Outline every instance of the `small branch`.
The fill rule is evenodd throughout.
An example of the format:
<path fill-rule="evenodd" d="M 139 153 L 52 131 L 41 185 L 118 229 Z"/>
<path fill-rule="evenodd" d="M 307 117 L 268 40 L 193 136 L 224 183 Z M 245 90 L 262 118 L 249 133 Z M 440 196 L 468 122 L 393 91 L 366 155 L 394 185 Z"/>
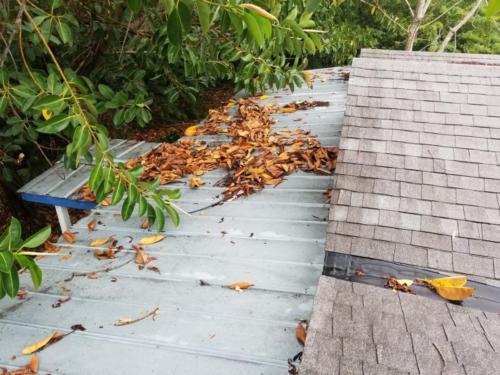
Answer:
<path fill-rule="evenodd" d="M 358 0 L 361 2 L 367 5 L 371 6 L 375 6 L 382 14 L 385 17 L 391 22 L 402 30 L 406 32 L 407 30 L 407 28 L 406 28 L 399 23 L 382 8 L 376 3 L 371 3 L 365 0 Z"/>
<path fill-rule="evenodd" d="M 116 326 L 122 326 L 136 323 L 145 319 L 151 316 L 153 317 L 153 321 L 158 314 L 159 312 L 159 308 L 155 308 L 155 309 L 148 313 L 135 319 L 120 319 L 113 324 Z"/>
<path fill-rule="evenodd" d="M 406 3 L 412 16 L 413 18 L 414 16 L 414 12 L 408 0 L 405 0 Z"/>
<path fill-rule="evenodd" d="M 0 36 L 6 45 L 5 51 L 4 49 L 1 59 L 0 57 L 0 67 L 3 67 L 4 64 L 7 56 L 7 54 L 9 54 L 11 58 L 16 69 L 17 71 L 17 65 L 10 49 L 11 46 L 13 42 L 15 35 L 21 26 L 22 19 L 23 9 L 21 6 L 16 17 L 14 24 L 12 33 L 10 35 L 8 43 L 3 36 L 4 35 Z"/>
<path fill-rule="evenodd" d="M 66 282 L 70 281 L 75 277 L 83 277 L 99 273 L 104 273 L 121 268 L 130 263 L 135 259 L 135 254 L 134 256 L 125 262 L 115 266 L 111 266 L 93 271 L 83 272 L 73 272 L 69 278 L 63 280 Z"/>
<path fill-rule="evenodd" d="M 471 9 L 460 22 L 459 22 L 452 28 L 450 30 L 444 39 L 438 51 L 439 52 L 443 52 L 453 37 L 457 33 L 459 29 L 465 25 L 469 20 L 469 19 L 473 17 L 479 8 L 483 0 L 476 0 L 475 4 L 474 5 Z"/>
<path fill-rule="evenodd" d="M 119 56 L 119 62 L 121 65 L 124 50 L 127 38 L 131 27 L 132 17 L 133 13 L 131 13 L 129 17 L 129 19 L 124 37 L 121 48 Z"/>

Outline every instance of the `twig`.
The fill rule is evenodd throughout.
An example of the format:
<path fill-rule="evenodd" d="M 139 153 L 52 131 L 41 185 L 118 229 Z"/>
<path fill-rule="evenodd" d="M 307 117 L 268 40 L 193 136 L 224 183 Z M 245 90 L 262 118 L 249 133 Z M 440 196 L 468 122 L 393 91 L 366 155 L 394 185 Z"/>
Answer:
<path fill-rule="evenodd" d="M 116 326 L 122 326 L 136 323 L 145 319 L 151 316 L 153 316 L 153 320 L 154 320 L 159 311 L 158 307 L 148 313 L 135 319 L 120 319 L 116 322 L 113 324 Z"/>
<path fill-rule="evenodd" d="M 12 32 L 10 35 L 8 43 L 3 36 L 2 34 L 2 39 L 6 45 L 6 47 L 4 51 L 0 60 L 0 67 L 3 67 L 4 64 L 8 53 L 10 55 L 14 65 L 17 71 L 17 65 L 10 49 L 11 44 L 12 45 L 15 35 L 19 29 L 21 25 L 23 11 L 23 7 L 20 7 L 14 23 L 14 27 Z"/>
<path fill-rule="evenodd" d="M 124 50 L 127 38 L 131 27 L 132 17 L 133 13 L 131 13 L 129 17 L 129 20 L 127 26 L 126 31 L 122 44 L 119 56 L 119 62 L 121 65 Z"/>
<path fill-rule="evenodd" d="M 63 280 L 67 282 L 71 281 L 74 277 L 79 277 L 92 275 L 94 274 L 108 272 L 123 267 L 128 264 L 132 262 L 135 258 L 135 254 L 133 257 L 125 262 L 115 266 L 111 266 L 93 271 L 83 272 L 73 272 L 69 278 Z"/>

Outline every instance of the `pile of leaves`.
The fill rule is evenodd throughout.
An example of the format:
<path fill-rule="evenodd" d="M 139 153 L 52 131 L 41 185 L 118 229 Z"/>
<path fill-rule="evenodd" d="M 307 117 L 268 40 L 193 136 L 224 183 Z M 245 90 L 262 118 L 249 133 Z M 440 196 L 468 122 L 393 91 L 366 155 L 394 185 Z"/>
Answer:
<path fill-rule="evenodd" d="M 222 200 L 230 200 L 242 196 L 247 196 L 261 190 L 267 185 L 277 185 L 283 181 L 285 176 L 297 171 L 311 172 L 328 175 L 335 169 L 338 147 L 323 147 L 317 139 L 308 132 L 300 129 L 292 130 L 275 130 L 272 126 L 274 122 L 270 115 L 276 112 L 291 112 L 310 108 L 325 104 L 321 102 L 296 102 L 280 107 L 273 104 L 259 105 L 256 99 L 246 98 L 231 102 L 216 110 L 211 110 L 207 119 L 202 125 L 196 128 L 195 135 L 223 135 L 228 137 L 230 141 L 212 147 L 195 139 L 185 139 L 175 144 L 162 144 L 142 156 L 127 163 L 127 167 L 131 169 L 141 165 L 144 170 L 141 179 L 148 182 L 159 178 L 161 185 L 178 181 L 184 176 L 191 175 L 190 186 L 195 187 L 204 184 L 199 177 L 208 171 L 220 168 L 228 169 L 229 173 L 216 185 L 226 187 Z M 231 108 L 238 103 L 238 108 L 234 117 L 229 114 Z"/>

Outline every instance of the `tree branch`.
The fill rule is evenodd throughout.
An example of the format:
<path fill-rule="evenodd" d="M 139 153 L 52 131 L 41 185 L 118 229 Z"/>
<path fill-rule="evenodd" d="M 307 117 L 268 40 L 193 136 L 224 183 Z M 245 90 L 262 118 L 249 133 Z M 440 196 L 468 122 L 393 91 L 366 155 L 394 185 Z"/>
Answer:
<path fill-rule="evenodd" d="M 471 9 L 460 22 L 459 22 L 452 28 L 450 30 L 444 39 L 438 51 L 439 52 L 443 52 L 453 37 L 458 31 L 458 30 L 466 24 L 475 14 L 479 8 L 483 0 L 476 0 L 476 1 L 474 5 Z"/>

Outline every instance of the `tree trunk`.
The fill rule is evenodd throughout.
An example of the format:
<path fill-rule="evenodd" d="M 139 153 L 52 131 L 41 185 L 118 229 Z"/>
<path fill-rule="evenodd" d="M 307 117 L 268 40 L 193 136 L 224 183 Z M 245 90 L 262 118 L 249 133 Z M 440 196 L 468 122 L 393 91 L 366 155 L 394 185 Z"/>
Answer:
<path fill-rule="evenodd" d="M 462 20 L 459 22 L 452 28 L 450 30 L 444 39 L 438 51 L 439 52 L 443 52 L 453 37 L 458 31 L 461 27 L 465 25 L 475 14 L 479 8 L 483 0 L 476 0 L 475 4 Z"/>
<path fill-rule="evenodd" d="M 430 5 L 431 0 L 418 0 L 416 8 L 413 19 L 408 31 L 405 48 L 406 51 L 412 51 L 414 43 L 416 39 L 420 26 L 427 11 Z"/>

